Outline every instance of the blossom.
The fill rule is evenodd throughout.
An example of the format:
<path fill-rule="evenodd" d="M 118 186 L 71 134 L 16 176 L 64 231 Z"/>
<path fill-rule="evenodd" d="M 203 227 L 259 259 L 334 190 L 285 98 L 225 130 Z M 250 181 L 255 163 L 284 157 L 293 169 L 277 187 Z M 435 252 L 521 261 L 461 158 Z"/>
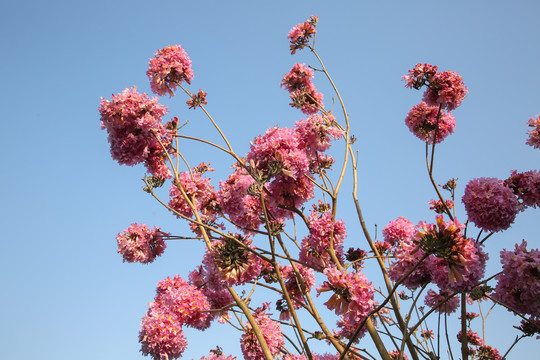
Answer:
<path fill-rule="evenodd" d="M 146 73 L 150 81 L 151 88 L 153 92 L 159 95 L 163 95 L 167 93 L 172 97 L 174 95 L 173 90 L 176 90 L 176 86 L 185 80 L 189 85 L 194 73 L 191 68 L 191 61 L 184 49 L 179 45 L 172 46 L 168 46 L 162 49 L 158 50 L 148 64 L 149 67 Z"/>
<path fill-rule="evenodd" d="M 168 235 L 162 232 L 160 228 L 156 227 L 152 230 L 145 224 L 132 223 L 132 225 L 117 235 L 118 251 L 122 256 L 124 262 L 133 262 L 150 263 L 154 261 L 156 257 L 162 255 L 166 247 L 166 244 L 163 239 L 163 235 Z"/>
<path fill-rule="evenodd" d="M 299 259 L 307 264 L 317 268 L 324 268 L 329 266 L 333 262 L 327 249 L 330 249 L 330 241 L 333 241 L 333 249 L 339 261 L 343 256 L 343 241 L 347 235 L 344 220 L 332 221 L 332 211 L 328 211 L 323 214 L 319 214 L 314 211 L 308 218 L 310 234 L 302 240 Z"/>
<path fill-rule="evenodd" d="M 419 89 L 427 83 L 430 83 L 433 79 L 438 70 L 438 66 L 424 63 L 417 63 L 413 69 L 409 70 L 409 74 L 402 77 L 407 83 L 405 86 L 409 88 Z"/>
<path fill-rule="evenodd" d="M 236 360 L 236 357 L 231 355 L 227 356 L 224 355 L 218 347 L 218 350 L 211 350 L 208 356 L 206 357 L 201 357 L 200 360 Z"/>
<path fill-rule="evenodd" d="M 304 303 L 304 294 L 310 292 L 315 282 L 315 276 L 313 270 L 300 264 L 295 264 L 298 273 L 296 273 L 291 265 L 287 265 L 280 268 L 281 275 L 284 281 L 286 289 L 292 301 L 294 309 L 299 309 Z M 288 320 L 290 317 L 290 308 L 288 310 L 284 294 L 278 303 L 281 308 L 280 320 Z"/>
<path fill-rule="evenodd" d="M 202 105 L 206 105 L 207 103 L 206 99 L 207 93 L 203 92 L 201 88 L 197 94 L 192 94 L 190 100 L 186 101 L 186 103 L 189 107 L 190 109 L 194 109 L 199 106 L 199 107 Z"/>
<path fill-rule="evenodd" d="M 422 222 L 418 226 L 418 231 L 415 236 L 415 240 L 426 253 L 431 254 L 425 261 L 431 275 L 432 281 L 438 285 L 440 289 L 449 290 L 458 292 L 469 290 L 480 281 L 484 274 L 485 264 L 488 257 L 482 250 L 481 245 L 477 244 L 472 238 L 464 238 L 461 230 L 465 227 L 456 220 L 445 222 L 442 215 L 436 215 L 436 224 L 427 224 Z"/>
<path fill-rule="evenodd" d="M 500 254 L 503 271 L 496 278 L 498 282 L 492 297 L 507 305 L 524 314 L 529 314 L 535 317 L 540 317 L 540 251 L 537 249 L 527 250 L 527 242 L 523 240 L 520 245 L 516 245 L 513 251 L 502 250 Z"/>
<path fill-rule="evenodd" d="M 427 203 L 431 205 L 429 209 L 434 211 L 439 214 L 443 214 L 446 210 L 446 209 L 450 210 L 454 208 L 454 201 L 449 199 L 448 198 L 445 202 L 446 208 L 443 204 L 441 200 L 431 200 Z"/>
<path fill-rule="evenodd" d="M 249 194 L 248 190 L 252 184 L 255 184 L 255 180 L 247 173 L 245 169 L 237 168 L 226 180 L 219 183 L 219 190 L 217 194 L 217 198 L 219 205 L 223 212 L 228 215 L 231 221 L 237 226 L 241 228 L 244 233 L 249 233 L 249 229 L 257 230 L 261 224 L 262 207 L 259 198 Z"/>
<path fill-rule="evenodd" d="M 312 70 L 308 68 L 304 64 L 296 63 L 293 67 L 283 78 L 281 84 L 290 93 L 290 97 L 292 101 L 291 106 L 300 109 L 305 114 L 316 114 L 324 105 L 322 102 L 323 98 L 323 94 L 318 92 L 311 79 L 314 75 Z"/>
<path fill-rule="evenodd" d="M 334 310 L 336 314 L 341 315 L 346 319 L 349 319 L 359 323 L 367 317 L 375 304 L 374 299 L 374 287 L 364 274 L 360 271 L 353 273 L 346 273 L 341 271 L 336 268 L 327 268 L 322 272 L 327 276 L 327 280 L 317 288 L 317 297 L 322 292 L 332 291 L 333 293 L 330 298 L 325 304 L 329 310 Z"/>
<path fill-rule="evenodd" d="M 173 176 L 165 165 L 164 160 L 172 139 L 172 132 L 166 129 L 161 122 L 163 117 L 167 112 L 167 108 L 158 103 L 157 97 L 150 99 L 147 94 L 137 92 L 135 87 L 126 89 L 121 93 L 112 96 L 111 101 L 101 98 L 99 110 L 101 117 L 101 128 L 107 130 L 112 158 L 122 165 L 132 166 L 145 161 L 148 171 L 153 175 L 169 178 Z M 160 166 L 156 162 L 161 162 Z M 161 146 L 160 141 L 165 148 Z"/>
<path fill-rule="evenodd" d="M 466 335 L 468 344 L 475 346 L 480 346 L 484 345 L 484 342 L 482 338 L 475 332 L 471 330 L 468 330 Z M 462 331 L 458 331 L 457 338 L 459 342 L 462 342 Z"/>
<path fill-rule="evenodd" d="M 206 322 L 208 315 L 207 311 L 210 309 L 210 305 L 205 295 L 196 287 L 190 284 L 185 280 L 176 275 L 172 279 L 169 277 L 159 282 L 156 292 L 155 301 L 151 306 L 151 311 L 156 308 L 165 309 L 172 316 L 174 316 L 177 322 L 199 329 L 204 329 L 208 326 Z"/>
<path fill-rule="evenodd" d="M 276 126 L 267 130 L 264 135 L 256 137 L 251 144 L 251 150 L 247 155 L 247 161 L 250 165 L 250 173 L 260 184 L 265 183 L 268 195 L 267 202 L 269 212 L 276 219 L 293 217 L 294 213 L 286 208 L 297 208 L 313 197 L 314 185 L 310 179 L 312 175 L 309 172 L 309 159 L 305 150 L 300 147 L 298 138 L 293 130 L 288 128 L 280 128 Z"/>
<path fill-rule="evenodd" d="M 496 231 L 506 230 L 513 222 L 518 211 L 518 207 L 519 203 L 511 188 L 505 185 L 503 181 L 495 178 L 478 178 L 470 181 L 465 188 L 462 200 L 465 206 L 469 220 L 479 227 L 486 231 Z"/>
<path fill-rule="evenodd" d="M 428 105 L 437 107 L 440 106 L 444 109 L 451 111 L 460 106 L 468 91 L 463 82 L 463 78 L 458 73 L 451 71 L 445 71 L 434 74 L 430 81 L 429 85 L 425 91 L 423 99 Z"/>
<path fill-rule="evenodd" d="M 420 139 L 426 141 L 430 144 L 433 144 L 434 138 L 436 137 L 435 143 L 441 143 L 447 136 L 453 133 L 456 125 L 455 119 L 451 113 L 446 113 L 442 110 L 439 111 L 438 107 L 428 105 L 424 101 L 419 104 L 414 106 L 408 113 L 405 119 L 405 123 L 411 132 Z"/>
<path fill-rule="evenodd" d="M 421 262 L 412 273 L 405 277 L 424 256 L 424 251 L 411 239 L 407 239 L 398 243 L 397 247 L 394 253 L 395 260 L 391 264 L 388 272 L 390 277 L 393 281 L 399 281 L 404 278 L 402 284 L 411 289 L 415 289 L 428 283 L 431 281 L 431 270 L 425 261 Z"/>
<path fill-rule="evenodd" d="M 535 148 L 540 148 L 540 115 L 536 115 L 536 116 L 529 119 L 528 123 L 527 123 L 529 127 L 532 127 L 532 129 L 528 131 L 529 137 L 526 141 L 526 144 L 531 146 Z"/>
<path fill-rule="evenodd" d="M 284 344 L 284 338 L 282 333 L 280 324 L 277 322 L 272 320 L 265 312 L 266 306 L 262 308 L 257 309 L 253 315 L 256 323 L 260 330 L 267 344 L 272 356 L 276 358 Z M 256 336 L 254 331 L 249 322 L 244 325 L 246 329 L 242 335 L 240 340 L 242 352 L 246 360 L 259 360 L 265 358 L 262 348 Z"/>
<path fill-rule="evenodd" d="M 459 306 L 460 302 L 459 297 L 455 296 L 451 297 L 447 301 L 443 303 L 446 297 L 447 297 L 453 293 L 446 290 L 442 290 L 438 293 L 430 289 L 429 289 L 427 293 L 424 301 L 426 305 L 432 308 L 436 307 L 436 311 L 440 313 L 445 313 L 449 314 L 455 312 Z"/>
<path fill-rule="evenodd" d="M 338 139 L 343 136 L 344 132 L 338 128 L 335 122 L 335 116 L 331 115 L 325 115 L 315 114 L 309 116 L 305 119 L 299 121 L 295 123 L 294 130 L 298 139 L 300 148 L 309 150 L 313 158 L 317 152 L 323 152 L 329 149 L 331 145 L 330 140 L 332 139 Z"/>
<path fill-rule="evenodd" d="M 398 350 L 394 350 L 392 351 L 391 351 L 387 354 L 389 355 L 391 360 L 397 360 L 399 359 L 400 351 Z M 404 360 L 408 360 L 408 358 L 406 354 L 403 354 L 403 358 Z"/>
<path fill-rule="evenodd" d="M 413 224 L 407 219 L 403 217 L 399 217 L 398 219 L 391 221 L 383 228 L 382 232 L 384 239 L 384 241 L 388 243 L 393 246 L 400 242 L 411 238 L 415 232 L 415 228 Z"/>
<path fill-rule="evenodd" d="M 210 179 L 202 176 L 207 171 L 214 171 L 207 164 L 202 163 L 191 171 L 180 173 L 178 177 L 178 183 L 174 180 L 169 192 L 170 198 L 168 206 L 177 213 L 176 216 L 180 218 L 180 214 L 186 217 L 193 217 L 194 215 L 190 202 L 195 207 L 201 218 L 202 222 L 209 224 L 214 224 L 218 216 L 220 211 L 217 199 L 217 195 L 211 183 Z M 192 228 L 197 234 L 200 230 L 196 224 Z M 189 200 L 187 200 L 180 189 L 184 191 Z"/>
<path fill-rule="evenodd" d="M 309 44 L 309 40 L 316 31 L 315 27 L 318 21 L 318 16 L 312 15 L 309 20 L 295 26 L 291 29 L 287 37 L 290 39 L 291 44 L 290 46 L 291 54 L 295 54 L 296 50 L 302 49 Z"/>
<path fill-rule="evenodd" d="M 149 311 L 143 319 L 141 323 L 141 329 L 139 333 L 139 340 L 141 343 L 141 352 L 145 355 L 150 355 L 155 360 L 174 359 L 180 358 L 187 346 L 187 342 L 180 324 L 177 318 L 163 310 L 154 309 L 153 311 Z"/>
<path fill-rule="evenodd" d="M 241 285 L 253 280 L 260 275 L 262 265 L 260 258 L 248 249 L 255 250 L 255 247 L 251 245 L 252 241 L 249 237 L 244 237 L 238 234 L 229 234 L 229 237 L 224 237 L 212 242 L 212 248 L 205 257 L 204 263 L 208 271 L 213 271 L 217 270 L 219 275 L 228 285 Z"/>
<path fill-rule="evenodd" d="M 526 171 L 528 172 L 519 173 L 515 170 L 513 170 L 510 177 L 504 181 L 505 185 L 512 189 L 514 193 L 521 202 L 522 206 L 531 206 L 535 208 L 540 205 L 540 172 L 536 170 Z"/>

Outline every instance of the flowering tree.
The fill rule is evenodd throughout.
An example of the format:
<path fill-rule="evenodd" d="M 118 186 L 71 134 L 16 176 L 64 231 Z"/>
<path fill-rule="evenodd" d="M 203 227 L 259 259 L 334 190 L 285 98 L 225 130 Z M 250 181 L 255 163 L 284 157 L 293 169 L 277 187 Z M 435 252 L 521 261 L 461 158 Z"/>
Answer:
<path fill-rule="evenodd" d="M 202 111 L 222 138 L 222 144 L 181 134 L 184 125 L 175 117 L 163 124 L 168 109 L 134 87 L 100 101 L 101 128 L 107 130 L 112 158 L 124 165 L 145 164 L 144 189 L 176 217 L 189 223 L 194 239 L 200 239 L 206 250 L 200 264 L 185 277 L 176 276 L 159 281 L 155 297 L 142 321 L 139 337 L 142 353 L 157 359 L 180 358 L 187 345 L 183 327 L 205 330 L 216 320 L 238 329 L 242 353 L 247 360 L 282 358 L 287 359 L 432 359 L 459 356 L 463 359 L 502 359 L 524 337 L 540 333 L 540 251 L 529 248 L 525 241 L 501 252 L 501 272 L 486 275 L 487 254 L 483 246 L 493 234 L 510 228 L 519 212 L 540 205 L 540 172 L 533 170 L 521 173 L 512 171 L 507 179 L 477 178 L 466 184 L 462 198 L 469 220 L 460 223 L 454 207 L 458 185 L 454 178 L 440 186 L 433 177 L 436 145 L 452 134 L 457 123 L 451 111 L 459 107 L 468 92 L 459 73 L 439 70 L 437 66 L 419 63 L 403 77 L 406 87 L 424 91 L 422 101 L 407 113 L 404 124 L 425 144 L 427 173 L 436 197 L 429 202 L 435 218 L 415 224 L 401 216 L 383 228 L 381 242 L 366 227 L 357 195 L 357 162 L 345 104 L 314 46 L 318 18 L 314 16 L 289 31 L 290 53 L 307 48 L 314 55 L 317 65 L 296 64 L 283 78 L 280 85 L 290 93 L 291 105 L 306 116 L 289 128 L 272 127 L 252 141 L 249 153 L 238 155 L 206 107 L 206 92 L 190 92 L 187 87 L 194 77 L 189 56 L 179 44 L 158 50 L 150 61 L 147 73 L 154 94 L 175 96 L 177 91 L 187 94 L 187 106 Z M 183 238 L 136 222 L 117 236 L 118 251 L 126 262 L 150 263 L 164 253 L 168 239 Z M 499 351 L 475 330 L 478 316 L 483 325 L 488 315 L 481 310 L 494 305 L 503 306 L 521 319 L 520 334 L 509 349 Z M 200 142 L 223 152 L 231 158 L 232 173 L 215 188 L 208 174 L 214 170 L 207 163 L 191 166 L 186 155 L 178 145 L 179 139 Z M 338 218 L 338 196 L 347 173 L 352 173 L 354 210 L 366 241 L 361 244 L 348 244 L 345 222 Z M 326 109 L 313 80 L 316 73 L 329 80 L 342 111 L 341 116 Z M 530 119 L 529 145 L 540 149 L 540 115 Z M 441 328 L 440 321 L 457 311 L 461 331 L 450 335 L 446 326 Z M 343 163 L 337 163 L 327 152 L 335 140 L 344 143 Z M 376 287 L 363 273 L 366 266 L 378 268 L 384 282 Z M 252 295 L 259 290 L 274 295 L 272 301 L 255 303 Z M 207 351 L 204 359 L 234 359 L 218 350 Z M 325 341 L 329 349 L 323 354 L 313 352 L 311 343 Z M 169 200 L 161 199 L 157 190 L 170 183 Z M 371 338 L 376 354 L 365 350 L 359 343 Z M 329 323 L 321 311 L 335 312 L 336 322 Z M 474 230 L 471 223 L 480 230 L 476 237 L 468 237 Z M 474 302 L 481 314 L 468 311 Z M 432 327 L 430 317 L 438 317 L 438 326 Z"/>

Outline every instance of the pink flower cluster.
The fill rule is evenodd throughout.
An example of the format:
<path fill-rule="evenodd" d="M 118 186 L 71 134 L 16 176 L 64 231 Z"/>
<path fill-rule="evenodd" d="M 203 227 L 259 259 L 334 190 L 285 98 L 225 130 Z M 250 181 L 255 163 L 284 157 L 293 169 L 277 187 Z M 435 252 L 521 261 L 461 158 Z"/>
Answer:
<path fill-rule="evenodd" d="M 461 230 L 465 227 L 456 221 L 445 222 L 442 215 L 437 215 L 435 224 L 428 224 L 424 222 L 420 222 L 412 239 L 406 239 L 399 242 L 394 252 L 395 261 L 390 264 L 389 275 L 392 280 L 398 281 L 404 278 L 403 284 L 409 288 L 413 289 L 431 282 L 435 283 L 440 289 L 459 292 L 469 290 L 483 277 L 487 255 L 473 239 L 463 237 Z M 408 274 L 418 263 L 418 265 L 412 273 Z M 424 261 L 419 262 L 424 257 Z"/>
<path fill-rule="evenodd" d="M 208 178 L 201 176 L 207 171 L 214 171 L 207 164 L 202 163 L 191 171 L 180 173 L 178 177 L 179 185 L 174 180 L 169 193 L 170 197 L 169 206 L 178 213 L 187 217 L 195 217 L 190 202 L 195 207 L 201 218 L 201 221 L 207 224 L 214 224 L 220 212 L 216 193 Z M 197 234 L 200 230 L 196 224 L 191 223 L 192 230 Z M 189 202 L 183 194 L 180 188 L 184 191 L 189 200 Z M 219 223 L 217 226 L 221 226 Z"/>
<path fill-rule="evenodd" d="M 252 241 L 249 237 L 244 237 L 238 234 L 229 234 L 235 239 L 229 238 L 223 238 L 216 240 L 212 243 L 212 249 L 206 253 L 203 262 L 208 273 L 213 272 L 230 286 L 244 284 L 257 278 L 261 272 L 262 265 L 260 258 L 248 249 L 255 250 L 256 248 L 251 245 Z"/>
<path fill-rule="evenodd" d="M 518 247 L 517 243 L 513 251 L 502 250 L 500 255 L 503 268 L 502 273 L 496 277 L 498 282 L 495 291 L 492 296 L 499 301 L 507 305 L 524 314 L 529 314 L 535 317 L 540 317 L 540 251 L 537 249 L 527 250 L 527 243 L 523 240 Z"/>
<path fill-rule="evenodd" d="M 469 354 L 472 355 L 472 358 L 482 360 L 499 360 L 503 359 L 498 350 L 492 347 L 485 344 L 483 339 L 475 332 L 471 330 L 468 330 L 466 335 L 468 344 L 472 346 L 469 349 Z M 462 342 L 462 333 L 460 330 L 457 335 L 458 342 Z"/>
<path fill-rule="evenodd" d="M 290 97 L 292 101 L 291 106 L 300 109 L 305 114 L 314 114 L 318 112 L 320 108 L 324 108 L 323 99 L 323 94 L 317 91 L 317 90 L 311 79 L 312 79 L 314 75 L 312 70 L 302 64 L 297 63 L 293 67 L 283 78 L 281 84 L 290 93 Z"/>
<path fill-rule="evenodd" d="M 540 115 L 537 115 L 537 116 L 530 118 L 528 122 L 528 126 L 532 128 L 532 129 L 528 131 L 529 138 L 527 139 L 526 144 L 531 146 L 535 148 L 540 148 Z"/>
<path fill-rule="evenodd" d="M 385 242 L 386 242 L 393 246 L 401 242 L 412 238 L 416 231 L 414 226 L 411 221 L 402 217 L 395 220 L 390 222 L 383 228 L 382 232 Z"/>
<path fill-rule="evenodd" d="M 423 101 L 419 104 L 414 106 L 409 112 L 405 119 L 405 123 L 411 132 L 420 139 L 426 141 L 430 144 L 433 144 L 434 140 L 438 143 L 442 142 L 446 137 L 454 132 L 456 124 L 454 116 L 450 113 L 446 113 L 438 108 L 437 106 L 430 106 Z"/>
<path fill-rule="evenodd" d="M 346 273 L 341 271 L 336 268 L 326 268 L 323 273 L 327 276 L 327 280 L 317 288 L 317 297 L 323 292 L 329 291 L 334 292 L 325 304 L 327 308 L 342 316 L 337 325 L 343 330 L 342 335 L 350 339 L 353 335 L 353 331 L 362 323 L 373 309 L 375 305 L 374 296 L 374 287 L 364 274 L 359 271 L 354 273 Z"/>
<path fill-rule="evenodd" d="M 177 85 L 186 80 L 189 85 L 194 73 L 191 68 L 191 61 L 184 49 L 179 45 L 174 45 L 163 48 L 157 51 L 149 63 L 149 68 L 146 73 L 150 81 L 151 88 L 153 92 L 159 95 L 169 94 L 172 98 L 174 94 L 173 90 L 176 90 Z"/>
<path fill-rule="evenodd" d="M 162 118 L 167 112 L 167 108 L 159 104 L 157 98 L 150 99 L 146 94 L 137 92 L 135 87 L 126 89 L 121 94 L 113 95 L 111 101 L 101 98 L 99 110 L 101 117 L 101 129 L 107 129 L 112 158 L 122 165 L 132 166 L 139 163 L 144 162 L 148 170 L 152 175 L 164 178 L 171 178 L 171 173 L 165 163 L 166 153 L 158 139 L 163 143 L 167 151 L 174 134 L 161 124 Z M 170 126 L 176 128 L 174 119 Z"/>
<path fill-rule="evenodd" d="M 504 184 L 510 188 L 521 202 L 521 207 L 535 207 L 540 206 L 540 172 L 536 170 L 526 171 L 528 172 L 519 173 L 515 170 L 513 170 L 510 177 L 504 181 Z"/>
<path fill-rule="evenodd" d="M 179 358 L 187 346 L 182 328 L 182 324 L 203 330 L 208 327 L 207 319 L 210 306 L 205 296 L 194 286 L 189 284 L 177 275 L 172 279 L 168 278 L 158 283 L 155 302 L 149 304 L 149 309 L 142 321 L 139 336 L 141 344 L 141 352 L 145 355 L 149 355 L 157 360 Z"/>
<path fill-rule="evenodd" d="M 214 350 L 212 351 L 211 351 L 207 357 L 201 357 L 200 360 L 236 360 L 236 357 L 232 356 L 233 355 L 226 356 L 219 351 Z"/>
<path fill-rule="evenodd" d="M 290 46 L 291 54 L 295 54 L 296 50 L 302 49 L 309 44 L 309 40 L 316 32 L 315 28 L 318 21 L 318 16 L 312 15 L 309 20 L 295 26 L 291 29 L 287 37 L 290 39 L 291 44 Z"/>
<path fill-rule="evenodd" d="M 402 77 L 407 83 L 406 87 L 418 89 L 425 85 L 427 88 L 424 93 L 423 99 L 429 106 L 433 106 L 437 108 L 440 106 L 445 109 L 451 111 L 458 107 L 466 96 L 467 90 L 463 83 L 463 78 L 455 72 L 451 71 L 438 72 L 438 67 L 428 64 L 418 63 L 413 69 L 409 70 L 409 74 Z"/>
<path fill-rule="evenodd" d="M 453 293 L 447 290 L 442 290 L 438 293 L 433 290 L 429 289 L 427 293 L 424 301 L 426 305 L 432 308 L 436 308 L 436 312 L 449 314 L 454 312 L 458 309 L 460 302 L 459 297 L 455 296 L 451 297 L 445 303 L 444 300 Z"/>
<path fill-rule="evenodd" d="M 265 312 L 267 308 L 267 303 L 261 308 L 257 309 L 253 315 L 257 324 L 261 331 L 270 351 L 271 355 L 275 357 L 279 354 L 284 344 L 284 338 L 282 333 L 280 324 L 277 322 L 272 320 Z M 254 332 L 250 324 L 246 322 L 245 326 L 246 330 L 241 337 L 241 349 L 245 359 L 248 360 L 257 360 L 264 359 L 265 357 L 260 344 L 256 337 Z"/>
<path fill-rule="evenodd" d="M 291 265 L 282 266 L 280 269 L 285 285 L 287 291 L 292 301 L 294 309 L 299 309 L 305 303 L 303 294 L 310 292 L 315 283 L 315 276 L 313 270 L 297 263 L 296 266 L 298 273 L 297 275 Z M 283 296 L 278 302 L 281 307 L 280 320 L 286 320 L 290 319 L 290 309 L 285 307 L 286 303 L 285 297 Z M 301 283 L 298 282 L 298 276 L 301 280 Z"/>
<path fill-rule="evenodd" d="M 472 180 L 466 185 L 462 199 L 470 221 L 483 230 L 496 232 L 508 229 L 514 221 L 515 217 L 519 210 L 519 203 L 511 188 L 505 185 L 503 181 L 495 178 L 477 178 Z"/>
<path fill-rule="evenodd" d="M 295 123 L 294 130 L 299 141 L 298 148 L 305 149 L 311 153 L 312 157 L 315 157 L 317 152 L 323 152 L 327 150 L 331 147 L 331 138 L 336 140 L 344 136 L 344 131 L 338 128 L 335 122 L 335 116 L 331 115 L 332 114 L 326 115 L 315 114 L 307 117 L 305 120 L 303 119 Z"/>
<path fill-rule="evenodd" d="M 330 211 L 323 214 L 314 211 L 308 218 L 310 234 L 301 241 L 301 249 L 299 255 L 299 260 L 315 268 L 324 268 L 329 267 L 333 263 L 330 255 L 328 251 L 330 247 L 330 241 L 333 241 L 333 246 L 336 256 L 339 260 L 343 258 L 343 241 L 347 235 L 344 221 L 340 220 L 336 222 L 332 220 L 332 212 Z"/>
<path fill-rule="evenodd" d="M 156 257 L 162 255 L 166 247 L 166 244 L 163 239 L 163 235 L 169 235 L 162 232 L 160 228 L 156 227 L 152 230 L 145 224 L 132 223 L 131 226 L 124 230 L 123 233 L 119 233 L 116 238 L 118 245 L 118 251 L 122 256 L 124 262 L 131 262 L 150 263 L 154 261 Z"/>
<path fill-rule="evenodd" d="M 454 208 L 454 204 L 455 205 L 453 200 L 447 199 L 445 202 L 446 208 L 443 204 L 441 200 L 431 200 L 427 203 L 431 205 L 429 209 L 434 211 L 439 214 L 441 214 L 445 213 L 446 209 L 450 210 Z"/>

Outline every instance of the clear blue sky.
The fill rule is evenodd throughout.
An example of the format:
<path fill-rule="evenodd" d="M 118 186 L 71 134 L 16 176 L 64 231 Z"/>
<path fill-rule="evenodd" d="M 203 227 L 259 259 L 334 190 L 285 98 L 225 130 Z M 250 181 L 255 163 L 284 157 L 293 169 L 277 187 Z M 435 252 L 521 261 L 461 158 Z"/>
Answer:
<path fill-rule="evenodd" d="M 290 28 L 313 14 L 319 15 L 317 47 L 346 101 L 359 152 L 360 201 L 369 227 L 382 226 L 401 215 L 415 222 L 433 219 L 426 202 L 434 197 L 425 173 L 424 146 L 403 124 L 407 111 L 420 101 L 421 94 L 405 88 L 400 77 L 417 62 L 428 62 L 462 74 L 470 93 L 455 114 L 457 131 L 438 147 L 435 175 L 440 184 L 452 177 L 459 178 L 458 198 L 467 181 L 478 176 L 507 178 L 512 168 L 522 171 L 539 168 L 540 150 L 525 145 L 528 118 L 540 113 L 540 3 L 536 1 L 267 1 L 50 1 L 3 1 L 0 10 L 2 86 L 0 90 L 0 118 L 4 135 L 0 145 L 2 252 L 0 267 L 0 332 L 1 358 L 13 360 L 116 359 L 142 359 L 137 339 L 140 320 L 153 297 L 157 281 L 177 273 L 184 277 L 200 261 L 201 249 L 196 242 L 170 244 L 165 254 L 152 265 L 124 264 L 116 251 L 115 235 L 133 222 L 145 222 L 181 236 L 189 231 L 141 190 L 142 167 L 119 167 L 110 157 L 106 134 L 99 128 L 98 100 L 135 85 L 141 91 L 150 92 L 145 72 L 148 60 L 156 50 L 170 44 L 181 44 L 192 58 L 195 75 L 191 89 L 208 91 L 208 107 L 241 155 L 249 149 L 249 141 L 272 125 L 292 126 L 303 114 L 288 107 L 288 93 L 279 87 L 280 80 L 295 62 L 315 63 L 306 51 L 291 57 L 286 36 Z M 519 214 L 514 228 L 490 239 L 491 273 L 497 270 L 498 252 L 525 238 L 532 247 L 539 248 L 538 227 L 539 209 Z M 198 359 L 217 345 L 240 356 L 237 335 L 222 327 L 206 333 L 188 331 L 189 347 L 183 357 Z M 184 106 L 185 97 L 162 98 L 172 114 L 191 121 L 186 131 L 212 139 L 216 137 L 202 115 Z M 508 324 L 518 324 L 503 311 L 498 313 L 506 324 L 488 322 L 488 343 L 505 350 L 516 334 Z M 186 144 L 192 165 L 208 159 L 217 167 L 213 184 L 226 177 L 230 161 L 212 151 Z M 350 246 L 365 247 L 345 196 L 339 215 L 347 221 Z M 517 347 L 511 358 L 529 357 L 539 346 L 529 338 Z M 332 94 L 320 76 L 315 81 L 330 106 Z M 458 200 L 458 218 L 464 218 L 463 206 Z"/>

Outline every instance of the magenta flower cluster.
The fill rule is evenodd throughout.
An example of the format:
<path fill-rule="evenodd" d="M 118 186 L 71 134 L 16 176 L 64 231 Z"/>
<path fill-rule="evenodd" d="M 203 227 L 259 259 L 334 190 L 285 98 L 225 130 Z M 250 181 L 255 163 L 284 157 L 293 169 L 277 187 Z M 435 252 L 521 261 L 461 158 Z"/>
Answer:
<path fill-rule="evenodd" d="M 540 115 L 537 115 L 537 116 L 530 118 L 528 122 L 528 126 L 532 128 L 532 129 L 528 131 L 529 138 L 526 140 L 526 144 L 527 144 L 535 148 L 539 148 L 540 150 Z"/>
<path fill-rule="evenodd" d="M 496 232 L 508 229 L 514 221 L 519 209 L 519 203 L 511 188 L 505 185 L 503 181 L 495 178 L 477 178 L 472 180 L 466 185 L 462 199 L 469 219 L 477 226 L 483 230 Z"/>
<path fill-rule="evenodd" d="M 527 242 L 523 240 L 520 245 L 516 245 L 513 251 L 502 250 L 500 256 L 503 269 L 502 273 L 497 276 L 497 285 L 492 296 L 499 301 L 507 305 L 523 314 L 528 314 L 540 319 L 540 251 L 536 249 L 527 250 Z"/>
<path fill-rule="evenodd" d="M 141 352 L 145 355 L 150 355 L 156 360 L 180 358 L 187 345 L 182 327 L 184 325 L 205 330 L 208 326 L 207 318 L 210 305 L 203 293 L 194 286 L 189 284 L 177 275 L 173 278 L 168 278 L 158 283 L 154 302 L 149 304 L 149 309 L 142 321 L 139 336 L 141 344 Z"/>
<path fill-rule="evenodd" d="M 454 116 L 450 113 L 446 113 L 442 110 L 439 111 L 438 107 L 428 105 L 423 101 L 419 104 L 414 106 L 409 112 L 405 120 L 406 125 L 412 133 L 420 139 L 426 141 L 430 144 L 433 144 L 434 140 L 438 143 L 442 142 L 446 137 L 454 132 L 456 124 Z"/>
<path fill-rule="evenodd" d="M 293 67 L 283 78 L 281 84 L 290 93 L 290 97 L 292 101 L 290 105 L 295 108 L 301 109 L 304 114 L 314 114 L 324 107 L 323 101 L 323 94 L 317 91 L 317 90 L 311 79 L 313 78 L 313 71 L 304 64 L 297 63 Z"/>
<path fill-rule="evenodd" d="M 265 303 L 262 308 L 257 309 L 253 315 L 257 324 L 261 331 L 270 351 L 271 355 L 275 357 L 279 354 L 284 344 L 284 338 L 282 333 L 280 324 L 270 318 L 266 311 L 268 304 Z M 243 332 L 240 342 L 243 355 L 246 360 L 259 360 L 265 358 L 262 348 L 250 324 L 246 323 L 245 325 L 246 331 Z"/>
<path fill-rule="evenodd" d="M 182 81 L 186 81 L 189 85 L 194 73 L 191 68 L 191 60 L 183 48 L 179 45 L 172 46 L 168 46 L 162 49 L 158 50 L 148 64 L 149 67 L 146 73 L 150 81 L 151 88 L 154 93 L 160 95 L 168 94 L 172 97 L 176 88 Z"/>
<path fill-rule="evenodd" d="M 316 32 L 316 25 L 318 21 L 318 16 L 312 15 L 309 20 L 308 20 L 303 23 L 298 24 L 291 29 L 287 37 L 290 41 L 291 45 L 290 46 L 291 54 L 295 54 L 296 50 L 302 49 L 309 44 L 309 40 Z"/>
<path fill-rule="evenodd" d="M 456 125 L 455 119 L 452 114 L 444 112 L 453 110 L 459 106 L 466 95 L 467 89 L 464 85 L 461 77 L 455 72 L 450 71 L 438 72 L 438 67 L 433 65 L 418 63 L 413 69 L 409 70 L 409 74 L 402 77 L 406 82 L 406 87 L 417 89 L 426 86 L 422 102 L 411 109 L 406 117 L 405 122 L 410 131 L 419 138 L 431 144 L 441 142 L 449 135 L 453 133 Z"/>
<path fill-rule="evenodd" d="M 412 238 L 416 231 L 414 226 L 411 221 L 403 217 L 399 217 L 399 218 L 391 222 L 383 228 L 382 232 L 385 242 L 386 242 L 393 246 L 401 242 Z"/>
<path fill-rule="evenodd" d="M 161 122 L 163 116 L 167 113 L 167 109 L 158 103 L 157 97 L 150 99 L 147 94 L 137 92 L 135 87 L 124 90 L 121 94 L 113 95 L 111 100 L 101 99 L 99 111 L 101 116 L 101 128 L 107 130 L 112 158 L 122 165 L 133 165 L 144 162 L 150 174 L 164 178 L 171 178 L 171 173 L 165 163 L 166 153 L 173 137 L 172 133 Z"/>
<path fill-rule="evenodd" d="M 156 227 L 152 230 L 145 224 L 140 224 L 134 223 L 122 232 L 118 234 L 116 238 L 118 246 L 118 251 L 122 256 L 124 262 L 131 262 L 150 263 L 154 261 L 156 257 L 162 255 L 166 247 L 166 244 L 163 239 L 163 235 L 169 235 L 162 232 L 160 228 Z"/>

